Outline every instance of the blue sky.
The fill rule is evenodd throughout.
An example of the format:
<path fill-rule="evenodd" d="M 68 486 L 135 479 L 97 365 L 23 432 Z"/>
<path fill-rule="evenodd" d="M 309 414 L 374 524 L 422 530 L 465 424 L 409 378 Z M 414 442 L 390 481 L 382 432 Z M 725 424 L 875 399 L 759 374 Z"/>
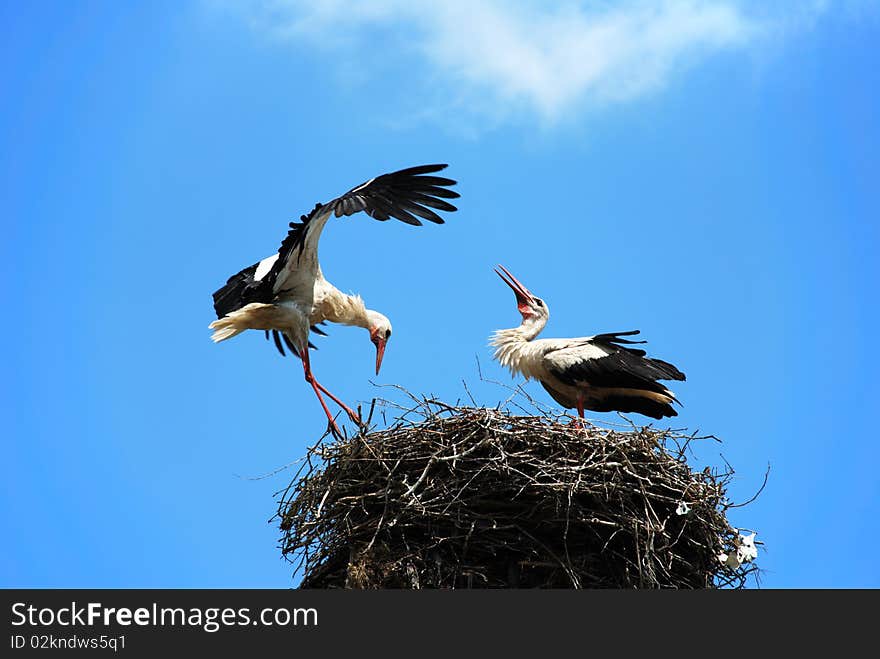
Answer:
<path fill-rule="evenodd" d="M 338 2 L 45 2 L 0 4 L 0 140 L 0 172 L 3 407 L 7 455 L 2 463 L 0 585 L 80 587 L 286 587 L 295 583 L 277 548 L 273 493 L 287 485 L 291 471 L 259 478 L 300 457 L 324 430 L 324 418 L 295 361 L 281 359 L 257 333 L 217 346 L 210 342 L 211 294 L 230 274 L 275 251 L 289 220 L 376 174 L 426 162 L 448 162 L 463 198 L 447 225 L 416 228 L 358 218 L 328 226 L 321 247 L 325 274 L 342 290 L 360 293 L 395 324 L 381 376 L 371 376 L 372 347 L 362 329 L 332 327 L 312 359 L 319 379 L 349 402 L 391 395 L 369 380 L 453 400 L 464 396 L 463 380 L 484 404 L 496 404 L 506 392 L 478 379 L 477 358 L 486 376 L 510 382 L 485 345 L 492 330 L 518 323 L 512 295 L 491 270 L 502 262 L 551 306 L 547 336 L 573 336 L 639 328 L 654 355 L 677 363 L 689 378 L 675 389 L 685 405 L 674 425 L 716 434 L 725 442 L 699 446 L 693 467 L 734 465 L 733 499 L 748 499 L 771 465 L 770 483 L 756 502 L 731 512 L 732 523 L 759 532 L 764 587 L 878 587 L 880 482 L 874 462 L 878 362 L 870 330 L 877 324 L 880 115 L 880 3 L 791 1 L 779 9 L 736 0 L 523 4 L 511 14 L 496 0 L 426 4 L 371 0 L 346 11 Z M 540 401 L 551 402 L 534 382 L 526 389 Z"/>

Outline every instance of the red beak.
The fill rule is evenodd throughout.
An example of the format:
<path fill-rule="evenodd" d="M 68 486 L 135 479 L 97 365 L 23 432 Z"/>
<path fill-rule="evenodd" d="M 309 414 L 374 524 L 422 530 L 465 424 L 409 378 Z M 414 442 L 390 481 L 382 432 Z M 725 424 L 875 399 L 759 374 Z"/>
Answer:
<path fill-rule="evenodd" d="M 375 343 L 376 347 L 376 375 L 378 375 L 380 370 L 381 364 L 383 359 L 387 341 L 384 339 L 377 339 Z"/>
<path fill-rule="evenodd" d="M 498 269 L 494 270 L 502 279 L 514 292 L 516 296 L 518 307 L 522 313 L 524 307 L 527 308 L 529 302 L 533 301 L 534 297 L 504 266 L 499 264 Z"/>

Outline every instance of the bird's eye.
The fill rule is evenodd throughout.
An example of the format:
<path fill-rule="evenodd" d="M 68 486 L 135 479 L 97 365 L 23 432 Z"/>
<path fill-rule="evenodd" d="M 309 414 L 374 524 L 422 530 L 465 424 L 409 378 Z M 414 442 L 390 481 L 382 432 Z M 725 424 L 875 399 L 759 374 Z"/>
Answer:
<path fill-rule="evenodd" d="M 385 339 L 387 340 L 391 335 L 391 329 L 387 329 L 385 333 Z"/>
<path fill-rule="evenodd" d="M 544 305 L 543 301 L 540 299 L 536 298 L 535 301 L 535 302 L 538 307 L 543 307 Z"/>

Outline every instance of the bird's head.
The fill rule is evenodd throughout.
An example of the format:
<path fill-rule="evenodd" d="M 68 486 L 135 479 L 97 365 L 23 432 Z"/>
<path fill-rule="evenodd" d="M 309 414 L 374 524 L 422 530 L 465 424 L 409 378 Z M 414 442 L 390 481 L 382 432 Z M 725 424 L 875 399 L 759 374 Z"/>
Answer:
<path fill-rule="evenodd" d="M 517 307 L 523 318 L 523 322 L 530 321 L 537 321 L 542 327 L 549 317 L 549 308 L 543 300 L 535 296 L 524 286 L 503 266 L 499 265 L 495 271 L 502 279 L 514 291 L 517 302 Z"/>
<path fill-rule="evenodd" d="M 384 355 L 385 349 L 392 332 L 392 328 L 389 319 L 380 313 L 368 309 L 367 313 L 369 324 L 368 328 L 371 342 L 376 346 L 376 373 L 378 376 Z"/>

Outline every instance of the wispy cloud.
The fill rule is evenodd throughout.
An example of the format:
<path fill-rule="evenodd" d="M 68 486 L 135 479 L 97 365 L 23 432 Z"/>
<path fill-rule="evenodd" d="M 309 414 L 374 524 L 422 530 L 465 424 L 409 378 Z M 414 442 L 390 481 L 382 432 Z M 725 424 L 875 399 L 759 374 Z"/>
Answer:
<path fill-rule="evenodd" d="M 445 99 L 475 113 L 489 115 L 527 114 L 551 124 L 587 107 L 629 101 L 662 89 L 681 71 L 721 52 L 743 50 L 798 23 L 808 23 L 828 10 L 831 0 L 791 0 L 782 8 L 738 0 L 646 0 L 535 2 L 507 2 L 500 0 L 450 0 L 426 2 L 411 0 L 268 0 L 246 3 L 254 25 L 276 37 L 348 54 L 348 61 L 377 62 L 375 52 L 402 54 L 435 86 L 443 85 Z"/>

